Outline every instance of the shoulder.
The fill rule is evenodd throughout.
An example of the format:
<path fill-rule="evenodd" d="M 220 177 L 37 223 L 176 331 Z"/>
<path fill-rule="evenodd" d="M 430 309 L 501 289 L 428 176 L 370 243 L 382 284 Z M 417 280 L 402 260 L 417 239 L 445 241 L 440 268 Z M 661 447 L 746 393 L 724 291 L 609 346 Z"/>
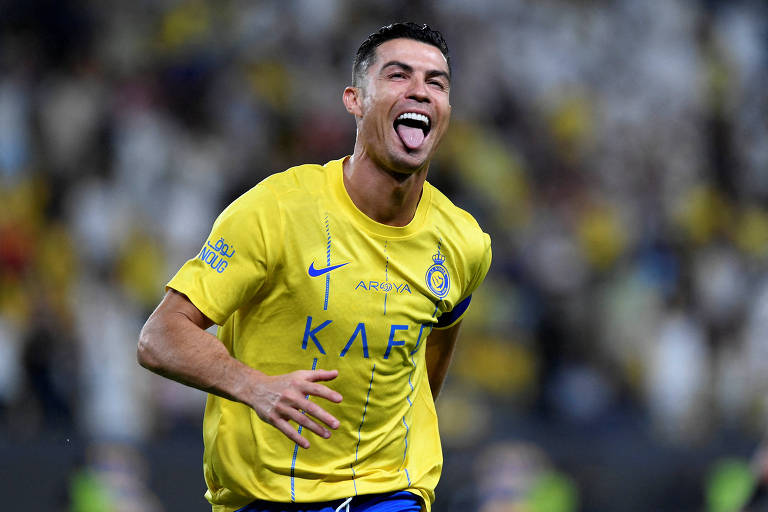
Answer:
<path fill-rule="evenodd" d="M 431 214 L 435 223 L 439 224 L 446 233 L 454 237 L 476 243 L 487 239 L 489 244 L 489 238 L 472 214 L 456 205 L 438 189 L 426 181 L 424 186 L 430 188 L 431 198 Z"/>
<path fill-rule="evenodd" d="M 454 204 L 450 199 L 432 185 L 425 183 L 430 188 L 431 198 L 430 216 L 433 227 L 437 232 L 445 249 L 452 253 L 458 266 L 463 269 L 462 275 L 464 275 L 470 291 L 476 288 L 487 272 L 492 259 L 491 240 L 489 236 L 470 213 Z"/>
<path fill-rule="evenodd" d="M 304 164 L 292 167 L 284 171 L 273 174 L 267 177 L 254 188 L 265 187 L 270 189 L 276 196 L 280 197 L 297 192 L 317 192 L 327 180 L 327 174 L 326 166 L 315 164 Z"/>
<path fill-rule="evenodd" d="M 463 283 L 461 297 L 465 298 L 475 290 L 484 279 L 489 269 L 492 258 L 491 240 L 489 235 L 484 231 L 474 217 L 467 211 L 457 206 L 448 198 L 433 186 L 425 184 L 431 188 L 431 215 L 433 226 L 439 235 L 446 253 L 451 256 L 461 282 Z"/>
<path fill-rule="evenodd" d="M 243 214 L 253 214 L 261 211 L 279 208 L 281 204 L 306 194 L 314 194 L 321 190 L 326 175 L 324 166 L 315 164 L 303 164 L 270 175 L 248 190 L 227 206 L 222 215 Z"/>

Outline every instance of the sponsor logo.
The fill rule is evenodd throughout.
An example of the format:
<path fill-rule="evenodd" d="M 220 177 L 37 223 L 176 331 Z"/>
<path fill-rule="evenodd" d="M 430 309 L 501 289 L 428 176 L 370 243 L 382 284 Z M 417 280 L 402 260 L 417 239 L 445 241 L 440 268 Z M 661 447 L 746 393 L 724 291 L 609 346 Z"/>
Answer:
<path fill-rule="evenodd" d="M 356 291 L 361 290 L 371 292 L 378 292 L 376 291 L 387 293 L 406 294 L 412 294 L 411 290 L 407 282 L 387 281 L 382 282 L 371 280 L 367 281 L 359 280 L 354 289 Z"/>
<path fill-rule="evenodd" d="M 438 251 L 432 258 L 434 263 L 427 270 L 425 278 L 428 287 L 437 297 L 442 299 L 447 295 L 450 288 L 450 277 L 447 270 L 443 265 L 445 258 L 439 251 L 439 248 Z"/>
<path fill-rule="evenodd" d="M 223 273 L 229 265 L 229 261 L 235 255 L 235 248 L 226 243 L 222 236 L 214 245 L 208 240 L 197 257 L 218 273 Z"/>
<path fill-rule="evenodd" d="M 370 340 L 375 347 L 382 349 L 386 339 L 386 348 L 383 352 L 383 359 L 388 359 L 397 350 L 408 353 L 414 345 L 417 349 L 421 339 L 422 329 L 410 329 L 408 325 L 400 324 L 389 324 L 389 336 Z M 332 324 L 334 320 L 328 319 L 321 321 L 311 316 L 307 316 L 301 344 L 302 350 L 316 350 L 325 356 L 327 352 L 326 347 L 330 347 L 334 340 L 345 339 L 347 334 L 341 335 L 332 328 L 325 333 L 320 333 Z M 339 354 L 339 357 L 345 357 L 354 345 L 360 344 L 363 357 L 370 358 L 368 333 L 371 329 L 363 322 L 358 322 Z M 360 349 L 353 349 L 356 354 Z M 403 346 L 405 350 L 397 348 Z M 414 341 L 414 335 L 418 336 Z"/>
<path fill-rule="evenodd" d="M 341 264 L 326 267 L 318 268 L 314 268 L 314 262 L 312 262 L 308 269 L 308 273 L 310 277 L 317 277 L 349 264 L 349 262 Z"/>

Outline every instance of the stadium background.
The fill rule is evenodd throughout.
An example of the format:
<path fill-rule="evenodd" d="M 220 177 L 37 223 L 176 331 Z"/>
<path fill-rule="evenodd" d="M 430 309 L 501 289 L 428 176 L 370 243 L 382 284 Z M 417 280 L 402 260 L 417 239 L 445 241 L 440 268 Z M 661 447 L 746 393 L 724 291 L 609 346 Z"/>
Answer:
<path fill-rule="evenodd" d="M 162 285 L 184 260 L 197 253 L 217 211 L 266 175 L 300 162 L 323 162 L 351 151 L 355 125 L 340 103 L 355 48 L 368 33 L 395 19 L 426 22 L 444 32 L 453 55 L 452 126 L 431 171 L 431 180 L 480 221 L 494 241 L 494 266 L 474 301 L 439 409 L 447 462 L 436 511 L 659 511 L 716 510 L 712 496 L 737 492 L 740 472 L 768 426 L 768 9 L 764 2 L 700 0 L 473 0 L 365 2 L 346 0 L 103 1 L 1 0 L 0 5 L 0 494 L 4 510 L 204 511 L 200 434 L 203 395 L 152 375 L 135 365 L 136 333 L 162 293 Z"/>

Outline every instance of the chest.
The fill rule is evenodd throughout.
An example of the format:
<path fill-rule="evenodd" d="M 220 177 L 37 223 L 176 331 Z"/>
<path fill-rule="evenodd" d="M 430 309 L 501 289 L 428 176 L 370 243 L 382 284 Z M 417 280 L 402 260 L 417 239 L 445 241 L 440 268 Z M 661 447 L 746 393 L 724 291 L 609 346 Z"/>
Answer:
<path fill-rule="evenodd" d="M 305 216 L 284 233 L 284 250 L 280 268 L 273 283 L 274 290 L 281 296 L 281 302 L 292 304 L 290 314 L 296 317 L 293 323 L 298 323 L 302 349 L 345 358 L 351 351 L 365 357 L 389 358 L 395 352 L 407 354 L 419 346 L 430 326 L 445 309 L 449 309 L 460 291 L 455 269 L 438 233 L 426 229 L 416 235 L 401 239 L 383 238 L 366 232 L 344 218 L 326 214 L 317 214 L 314 218 Z"/>

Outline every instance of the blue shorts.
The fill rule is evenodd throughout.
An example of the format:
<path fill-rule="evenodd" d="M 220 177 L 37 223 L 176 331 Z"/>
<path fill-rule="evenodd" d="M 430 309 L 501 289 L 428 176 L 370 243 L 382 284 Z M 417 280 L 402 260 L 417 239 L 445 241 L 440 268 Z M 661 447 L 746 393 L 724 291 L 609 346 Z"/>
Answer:
<path fill-rule="evenodd" d="M 422 512 L 421 499 L 416 495 L 406 491 L 398 491 L 398 492 L 379 494 L 355 496 L 351 501 L 349 511 L 354 512 Z M 314 503 L 296 503 L 284 504 L 257 500 L 236 512 L 333 512 L 346 500 L 341 499 L 333 501 Z"/>

